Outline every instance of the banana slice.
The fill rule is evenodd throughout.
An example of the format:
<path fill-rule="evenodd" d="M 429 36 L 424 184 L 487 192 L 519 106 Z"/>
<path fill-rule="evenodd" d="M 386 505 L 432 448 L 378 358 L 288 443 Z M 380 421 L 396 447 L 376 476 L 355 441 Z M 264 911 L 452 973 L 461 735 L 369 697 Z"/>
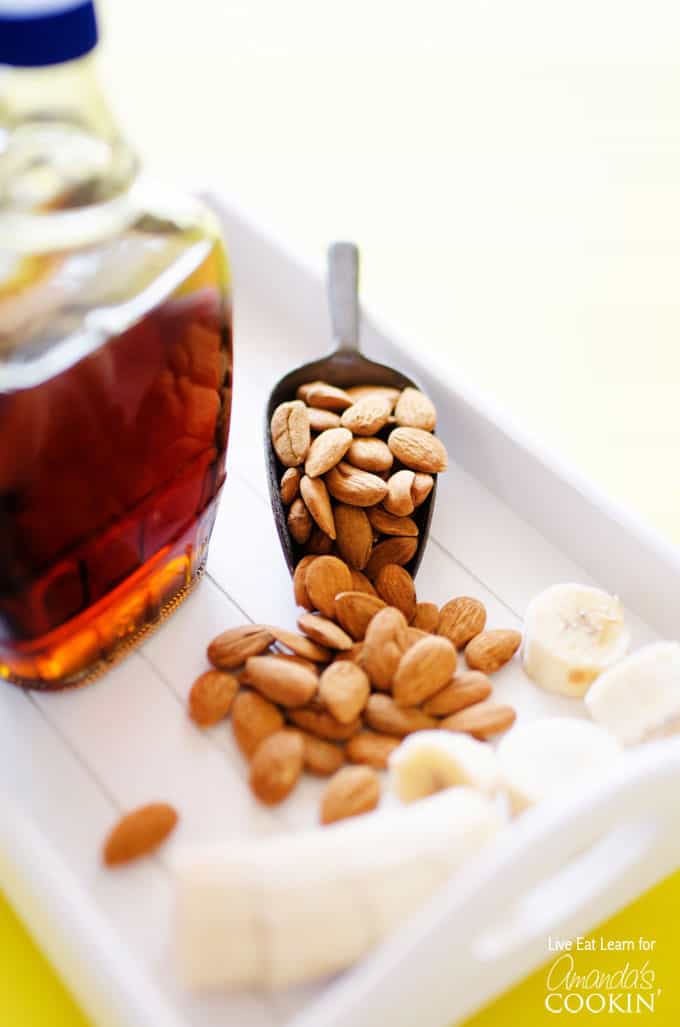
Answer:
<path fill-rule="evenodd" d="M 565 717 L 543 718 L 516 726 L 502 739 L 496 751 L 500 786 L 508 792 L 513 813 L 517 813 L 547 796 L 551 796 L 562 790 L 582 782 L 584 787 L 621 757 L 622 750 L 616 738 L 603 728 L 586 720 Z"/>
<path fill-rule="evenodd" d="M 525 671 L 534 682 L 547 691 L 572 696 L 582 696 L 599 674 L 626 654 L 630 640 L 624 621 L 624 610 L 620 600 L 597 588 L 576 584 L 559 584 L 549 588 L 535 597 L 530 603 L 526 613 L 523 658 Z"/>
<path fill-rule="evenodd" d="M 466 734 L 436 730 L 424 730 L 408 736 L 391 754 L 389 760 L 390 781 L 391 789 L 403 803 L 410 803 L 453 786 L 468 785 L 490 794 L 495 793 L 497 781 L 497 771 L 494 751 L 488 743 L 478 741 Z"/>
<path fill-rule="evenodd" d="M 585 703 L 593 719 L 613 732 L 623 744 L 633 744 L 654 736 L 680 731 L 680 645 L 676 642 L 658 642 L 644 646 L 601 675 L 589 690 L 585 698 Z"/>

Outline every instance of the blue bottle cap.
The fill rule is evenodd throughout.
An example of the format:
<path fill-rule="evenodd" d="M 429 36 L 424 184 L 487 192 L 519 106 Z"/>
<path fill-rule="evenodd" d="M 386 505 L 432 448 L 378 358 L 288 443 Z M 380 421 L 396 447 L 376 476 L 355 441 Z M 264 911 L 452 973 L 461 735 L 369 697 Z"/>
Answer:
<path fill-rule="evenodd" d="M 97 42 L 97 24 L 92 0 L 0 0 L 0 64 L 22 67 L 36 67 L 61 63 L 80 57 L 93 49 Z"/>

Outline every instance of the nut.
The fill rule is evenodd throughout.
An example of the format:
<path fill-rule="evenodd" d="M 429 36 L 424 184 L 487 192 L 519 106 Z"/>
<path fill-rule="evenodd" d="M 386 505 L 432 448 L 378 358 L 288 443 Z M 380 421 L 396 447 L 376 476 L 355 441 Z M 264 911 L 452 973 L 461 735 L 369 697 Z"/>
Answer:
<path fill-rule="evenodd" d="M 305 586 L 311 602 L 326 618 L 333 618 L 335 614 L 335 597 L 338 593 L 351 590 L 352 581 L 348 565 L 336 557 L 330 556 L 321 556 L 308 567 L 305 577 Z"/>
<path fill-rule="evenodd" d="M 393 679 L 392 693 L 396 703 L 400 706 L 416 706 L 444 687 L 453 675 L 456 665 L 456 650 L 448 640 L 437 636 L 427 635 L 412 646 L 403 654 Z"/>
<path fill-rule="evenodd" d="M 389 688 L 402 656 L 408 646 L 408 636 L 407 623 L 401 611 L 393 607 L 387 607 L 374 615 L 367 628 L 362 651 L 360 655 L 360 663 L 369 676 L 372 683 L 376 688 L 384 690 Z"/>
<path fill-rule="evenodd" d="M 440 722 L 440 729 L 469 733 L 474 737 L 482 740 L 508 729 L 516 719 L 516 712 L 511 706 L 487 702 L 479 702 L 453 714 Z"/>
<path fill-rule="evenodd" d="M 273 656 L 256 656 L 248 659 L 245 667 L 249 683 L 268 699 L 283 706 L 292 707 L 305 705 L 315 694 L 319 684 L 317 675 L 308 668 L 294 661 L 282 661 Z"/>
<path fill-rule="evenodd" d="M 392 405 L 388 399 L 375 393 L 370 393 L 357 400 L 353 405 L 344 411 L 341 417 L 341 424 L 350 430 L 353 434 L 361 436 L 373 436 L 384 427 L 391 413 Z"/>
<path fill-rule="evenodd" d="M 293 538 L 298 544 L 303 545 L 307 542 L 311 534 L 313 524 L 313 520 L 310 513 L 301 497 L 297 497 L 293 502 L 289 510 L 287 521 L 288 530 Z"/>
<path fill-rule="evenodd" d="M 313 432 L 321 432 L 330 429 L 340 427 L 340 416 L 335 412 L 316 407 L 308 407 L 308 412 L 310 423 L 310 427 Z"/>
<path fill-rule="evenodd" d="M 227 716 L 239 687 L 238 679 L 231 674 L 216 670 L 209 670 L 200 675 L 194 683 L 190 691 L 188 705 L 189 715 L 196 724 L 202 727 L 212 726 Z"/>
<path fill-rule="evenodd" d="M 380 506 L 374 506 L 367 511 L 369 521 L 376 532 L 392 536 L 404 536 L 413 537 L 418 536 L 419 532 L 417 524 L 410 516 L 397 516 L 388 512 Z"/>
<path fill-rule="evenodd" d="M 346 460 L 354 466 L 367 471 L 378 473 L 390 470 L 394 459 L 393 455 L 385 442 L 377 438 L 357 438 L 352 441 L 346 455 Z"/>
<path fill-rule="evenodd" d="M 434 479 L 430 474 L 422 473 L 416 473 L 414 479 L 411 490 L 411 494 L 412 500 L 416 508 L 420 506 L 431 492 L 434 485 Z"/>
<path fill-rule="evenodd" d="M 353 568 L 350 568 L 352 579 L 352 590 L 357 591 L 364 592 L 369 595 L 376 596 L 377 598 L 377 592 L 372 584 L 365 574 Z"/>
<path fill-rule="evenodd" d="M 491 695 L 492 689 L 491 683 L 487 676 L 478 671 L 466 671 L 454 677 L 452 681 L 441 690 L 433 695 L 422 705 L 422 709 L 425 714 L 432 716 L 447 716 L 476 703 L 483 701 Z"/>
<path fill-rule="evenodd" d="M 322 381 L 314 381 L 300 386 L 296 393 L 298 400 L 303 400 L 308 406 L 331 410 L 343 410 L 352 405 L 353 400 L 345 391 Z"/>
<path fill-rule="evenodd" d="M 304 743 L 304 766 L 307 771 L 318 776 L 329 776 L 336 772 L 345 762 L 344 750 L 339 745 L 325 740 L 303 730 L 297 729 Z"/>
<path fill-rule="evenodd" d="M 367 813 L 376 808 L 380 798 L 380 782 L 376 773 L 367 767 L 343 767 L 331 778 L 322 796 L 320 814 L 321 823 L 325 825 L 350 817 Z"/>
<path fill-rule="evenodd" d="M 272 734 L 261 742 L 253 756 L 250 771 L 250 785 L 253 792 L 260 801 L 268 805 L 276 805 L 289 795 L 297 783 L 302 773 L 304 762 L 304 743 L 298 731 L 281 730 Z"/>
<path fill-rule="evenodd" d="M 327 535 L 317 526 L 315 526 L 305 547 L 305 552 L 310 555 L 330 555 L 333 547 L 333 540 Z"/>
<path fill-rule="evenodd" d="M 379 571 L 375 579 L 375 586 L 378 593 L 388 606 L 392 606 L 401 610 L 408 623 L 412 620 L 416 611 L 416 592 L 413 578 L 401 565 L 389 563 L 383 566 Z"/>
<path fill-rule="evenodd" d="M 439 621 L 439 610 L 435 603 L 428 602 L 419 602 L 416 606 L 416 610 L 412 622 L 412 626 L 429 633 L 436 633 Z"/>
<path fill-rule="evenodd" d="M 399 537 L 395 536 L 387 539 L 374 546 L 371 556 L 365 568 L 365 572 L 369 578 L 375 580 L 382 567 L 389 563 L 402 565 L 407 564 L 415 555 L 418 545 L 418 539 L 410 537 Z"/>
<path fill-rule="evenodd" d="M 235 668 L 243 664 L 251 656 L 259 654 L 268 648 L 273 643 L 274 639 L 270 632 L 262 625 L 248 624 L 228 629 L 216 637 L 209 645 L 207 651 L 208 660 L 215 667 L 222 670 Z"/>
<path fill-rule="evenodd" d="M 352 763 L 365 764 L 378 769 L 387 769 L 389 756 L 400 743 L 400 738 L 371 731 L 361 731 L 348 740 L 345 749 L 347 759 Z"/>
<path fill-rule="evenodd" d="M 409 516 L 415 508 L 412 493 L 415 477 L 414 471 L 403 469 L 391 475 L 387 482 L 387 494 L 384 500 L 384 509 L 389 513 L 398 517 Z"/>
<path fill-rule="evenodd" d="M 368 726 L 378 732 L 403 737 L 415 731 L 431 729 L 437 727 L 437 721 L 420 710 L 415 708 L 400 708 L 388 694 L 373 693 L 369 698 L 366 706 L 364 719 Z"/>
<path fill-rule="evenodd" d="M 231 719 L 235 739 L 244 756 L 249 759 L 263 740 L 270 735 L 284 727 L 283 716 L 277 707 L 256 692 L 242 690 L 237 695 L 232 706 Z"/>
<path fill-rule="evenodd" d="M 308 595 L 305 582 L 306 578 L 306 572 L 310 564 L 316 557 L 312 555 L 307 555 L 302 558 L 296 566 L 293 577 L 293 581 L 294 597 L 297 605 L 301 606 L 310 611 L 313 611 L 314 607 Z"/>
<path fill-rule="evenodd" d="M 427 431 L 432 431 L 436 425 L 436 410 L 430 399 L 424 393 L 414 388 L 406 387 L 401 394 L 394 409 L 395 421 L 401 426 L 415 427 Z"/>
<path fill-rule="evenodd" d="M 305 475 L 300 482 L 300 492 L 303 500 L 310 514 L 320 529 L 333 541 L 336 537 L 336 530 L 333 512 L 328 492 L 323 480 Z"/>
<path fill-rule="evenodd" d="M 365 707 L 370 693 L 370 683 L 368 677 L 361 667 L 350 661 L 342 661 L 332 664 L 322 672 L 319 687 L 319 698 L 323 706 L 342 724 L 348 724 L 355 720 Z"/>
<path fill-rule="evenodd" d="M 276 642 L 291 650 L 296 655 L 308 661 L 326 663 L 331 660 L 332 654 L 330 650 L 314 642 L 306 636 L 273 626 L 266 626 L 273 636 Z"/>
<path fill-rule="evenodd" d="M 155 851 L 173 830 L 178 820 L 178 815 L 173 807 L 165 803 L 152 803 L 139 808 L 123 816 L 111 831 L 104 844 L 102 856 L 105 864 L 110 867 L 122 865 Z"/>
<path fill-rule="evenodd" d="M 335 506 L 335 523 L 337 535 L 337 547 L 341 555 L 350 567 L 361 571 L 368 561 L 373 545 L 373 530 L 368 516 L 363 508 L 337 502 Z"/>
<path fill-rule="evenodd" d="M 274 411 L 270 425 L 272 444 L 281 463 L 287 467 L 297 466 L 303 463 L 309 450 L 311 440 L 309 418 L 307 410 L 303 402 L 296 401 L 281 403 Z"/>
<path fill-rule="evenodd" d="M 366 507 L 371 506 L 382 501 L 386 495 L 388 490 L 387 484 L 375 474 L 355 468 L 351 464 L 341 461 L 328 472 L 325 479 L 328 490 L 336 500 L 353 506 Z"/>
<path fill-rule="evenodd" d="M 470 640 L 483 631 L 486 623 L 486 611 L 484 606 L 479 600 L 464 596 L 450 600 L 441 608 L 438 629 L 438 634 L 448 638 L 457 649 L 463 648 Z"/>
<path fill-rule="evenodd" d="M 337 594 L 335 601 L 335 611 L 336 619 L 354 640 L 360 640 L 364 638 L 368 625 L 376 613 L 387 605 L 379 597 L 358 591 L 348 591 Z"/>
<path fill-rule="evenodd" d="M 478 634 L 466 645 L 465 656 L 469 667 L 487 674 L 497 671 L 511 659 L 518 649 L 521 643 L 522 637 L 518 631 L 497 629 Z"/>
<path fill-rule="evenodd" d="M 396 458 L 406 467 L 419 472 L 435 473 L 447 470 L 448 458 L 446 450 L 442 442 L 435 436 L 419 428 L 405 427 L 398 427 L 391 432 L 388 439 L 388 446 Z"/>
<path fill-rule="evenodd" d="M 337 464 L 344 456 L 352 441 L 352 432 L 343 427 L 336 427 L 322 432 L 311 444 L 305 464 L 305 472 L 309 477 L 314 478 L 324 474 Z"/>
<path fill-rule="evenodd" d="M 372 385 L 358 385 L 347 388 L 346 393 L 351 397 L 352 402 L 356 402 L 360 399 L 367 395 L 378 395 L 384 397 L 389 401 L 391 410 L 392 410 L 401 392 L 400 388 L 386 386 Z"/>
<path fill-rule="evenodd" d="M 331 620 L 315 614 L 307 613 L 299 617 L 297 623 L 299 628 L 310 638 L 322 645 L 335 650 L 350 650 L 353 644 L 352 639 L 344 630 Z"/>
<path fill-rule="evenodd" d="M 361 720 L 358 718 L 346 724 L 341 723 L 329 713 L 311 706 L 289 710 L 288 716 L 292 723 L 317 737 L 330 741 L 344 741 L 349 739 L 361 729 Z"/>
<path fill-rule="evenodd" d="M 280 497 L 283 504 L 288 506 L 297 498 L 301 473 L 297 467 L 290 467 L 284 473 L 281 479 L 280 486 Z"/>

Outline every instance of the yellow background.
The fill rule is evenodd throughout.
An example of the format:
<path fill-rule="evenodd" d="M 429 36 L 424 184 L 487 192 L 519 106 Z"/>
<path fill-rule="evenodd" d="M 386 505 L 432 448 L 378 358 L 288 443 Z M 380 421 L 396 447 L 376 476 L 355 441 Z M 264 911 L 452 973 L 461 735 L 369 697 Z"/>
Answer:
<path fill-rule="evenodd" d="M 435 351 L 454 371 L 497 400 L 521 422 L 677 543 L 680 539 L 680 489 L 677 469 L 680 450 L 680 151 L 678 126 L 680 10 L 674 1 L 624 5 L 608 0 L 547 4 L 537 0 L 407 0 L 192 0 L 191 4 L 111 0 L 100 5 L 104 22 L 103 75 L 121 120 L 149 168 L 163 177 L 211 178 L 309 257 L 319 260 L 330 237 L 355 237 L 363 247 L 363 297 L 415 344 Z M 9 1027 L 79 1027 L 84 1021 L 6 906 L 0 905 L 0 1024 Z M 659 949 L 655 965 L 664 993 L 655 1024 L 671 1025 L 680 1019 L 680 994 L 673 958 L 680 901 L 679 879 L 675 877 L 610 923 L 606 931 L 616 938 L 656 933 Z M 544 973 L 539 972 L 474 1020 L 475 1027 L 543 1023 Z"/>

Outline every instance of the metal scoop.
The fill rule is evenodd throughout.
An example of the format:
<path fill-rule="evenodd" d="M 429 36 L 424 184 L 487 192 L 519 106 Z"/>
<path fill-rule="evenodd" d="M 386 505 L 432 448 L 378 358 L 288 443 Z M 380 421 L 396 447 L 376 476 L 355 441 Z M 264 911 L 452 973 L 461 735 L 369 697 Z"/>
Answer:
<path fill-rule="evenodd" d="M 269 428 L 273 411 L 280 403 L 294 399 L 299 386 L 308 382 L 320 380 L 341 388 L 367 384 L 401 388 L 418 385 L 399 371 L 368 359 L 361 354 L 359 347 L 359 320 L 358 285 L 359 253 L 356 244 L 348 242 L 335 242 L 328 249 L 328 290 L 330 317 L 335 348 L 329 355 L 296 368 L 283 377 L 271 392 L 265 413 L 265 441 L 269 490 L 277 530 L 287 564 L 292 574 L 303 553 L 291 537 L 286 522 L 286 510 L 280 498 L 280 480 L 286 468 L 279 461 L 273 447 Z M 427 498 L 411 515 L 419 527 L 418 547 L 414 556 L 406 566 L 414 577 L 420 564 L 428 537 L 437 483 L 435 474 L 435 484 Z"/>

